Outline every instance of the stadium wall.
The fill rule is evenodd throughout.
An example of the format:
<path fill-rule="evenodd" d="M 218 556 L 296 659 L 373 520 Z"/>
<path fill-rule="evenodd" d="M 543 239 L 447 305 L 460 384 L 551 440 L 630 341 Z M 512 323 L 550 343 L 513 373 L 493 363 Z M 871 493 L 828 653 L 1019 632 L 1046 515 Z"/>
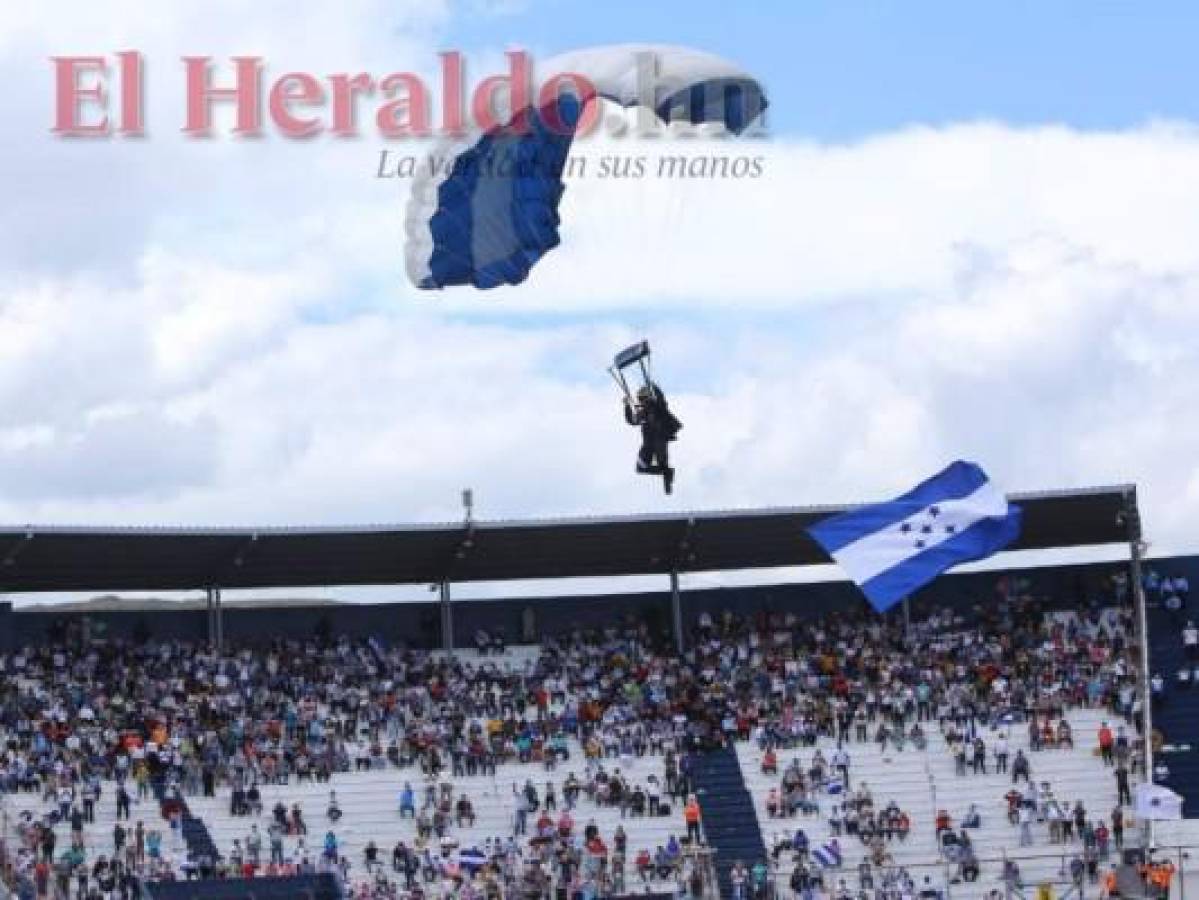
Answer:
<path fill-rule="evenodd" d="M 302 640 L 324 632 L 430 647 L 440 646 L 438 608 L 435 602 L 288 608 L 283 615 L 279 606 L 224 607 L 225 638 L 232 641 L 261 640 L 267 636 Z M 532 610 L 534 638 L 578 628 L 601 627 L 634 617 L 664 631 L 671 625 L 669 591 L 600 596 L 582 596 L 454 601 L 456 644 L 472 647 L 475 629 L 502 633 L 509 642 L 523 641 L 526 610 Z M 50 609 L 24 611 L 0 602 L 0 645 L 8 648 L 41 642 L 71 627 L 114 638 L 146 638 L 197 641 L 206 638 L 207 618 L 204 609 L 61 612 Z M 1023 590 L 1062 607 L 1080 606 L 1106 597 L 1105 585 L 1121 564 L 1095 564 L 956 575 L 940 579 L 914 599 L 915 615 L 928 605 L 951 605 L 965 612 L 995 600 L 1001 578 L 1027 580 Z M 727 608 L 742 615 L 789 610 L 803 616 L 816 616 L 839 610 L 864 608 L 862 595 L 847 582 L 685 590 L 683 598 L 684 620 L 690 627 L 704 611 L 714 615 Z M 1148 564 L 1164 574 L 1186 573 L 1192 584 L 1199 584 L 1199 556 L 1154 560 Z"/>

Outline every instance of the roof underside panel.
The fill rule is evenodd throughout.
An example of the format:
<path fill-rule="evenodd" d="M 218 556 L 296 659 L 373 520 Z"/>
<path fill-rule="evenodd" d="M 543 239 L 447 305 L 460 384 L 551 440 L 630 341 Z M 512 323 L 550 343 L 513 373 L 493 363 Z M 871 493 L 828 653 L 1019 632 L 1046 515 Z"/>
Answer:
<path fill-rule="evenodd" d="M 805 527 L 845 508 L 785 508 L 738 512 L 703 512 L 631 517 L 511 522 L 479 522 L 470 527 L 456 525 L 337 528 L 151 529 L 34 527 L 0 528 L 0 592 L 180 590 L 399 584 L 655 574 L 677 571 L 710 571 L 822 564 L 830 560 L 806 534 Z M 1129 536 L 1121 515 L 1136 493 L 1132 486 L 1012 497 L 1025 509 L 1023 532 L 1013 551 L 1122 543 Z"/>

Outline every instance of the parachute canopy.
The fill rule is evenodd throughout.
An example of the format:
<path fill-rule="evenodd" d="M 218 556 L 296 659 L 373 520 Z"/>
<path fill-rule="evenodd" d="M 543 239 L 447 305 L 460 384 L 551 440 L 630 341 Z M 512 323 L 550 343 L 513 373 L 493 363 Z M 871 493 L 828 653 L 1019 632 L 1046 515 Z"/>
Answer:
<path fill-rule="evenodd" d="M 537 76 L 543 86 L 556 76 L 570 74 L 583 77 L 581 83 L 562 82 L 563 89 L 539 107 L 535 98 L 524 109 L 514 110 L 510 123 L 441 147 L 415 178 L 406 216 L 406 268 L 411 281 L 422 290 L 464 285 L 487 288 L 522 283 L 540 258 L 559 243 L 559 205 L 570 147 L 587 103 L 601 97 L 626 106 L 647 106 L 666 124 L 681 119 L 694 124 L 718 123 L 738 134 L 763 113 L 767 104 L 760 83 L 734 65 L 713 55 L 682 47 L 631 44 L 599 47 L 563 54 L 538 67 Z"/>

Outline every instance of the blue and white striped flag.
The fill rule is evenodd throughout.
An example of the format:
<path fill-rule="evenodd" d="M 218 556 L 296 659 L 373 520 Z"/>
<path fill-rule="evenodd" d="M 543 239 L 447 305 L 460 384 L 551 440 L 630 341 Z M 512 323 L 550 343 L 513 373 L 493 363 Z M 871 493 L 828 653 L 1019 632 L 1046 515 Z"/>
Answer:
<path fill-rule="evenodd" d="M 896 500 L 865 506 L 819 522 L 807 530 L 858 585 L 878 612 L 886 610 L 955 565 L 988 557 L 1012 543 L 1020 533 L 1021 509 L 1010 504 L 977 464 L 959 460 Z"/>
<path fill-rule="evenodd" d="M 841 866 L 843 857 L 838 843 L 834 839 L 812 850 L 812 855 L 816 863 L 824 868 L 838 868 Z"/>
<path fill-rule="evenodd" d="M 488 857 L 475 847 L 472 847 L 460 852 L 458 858 L 459 864 L 472 872 L 484 866 L 488 863 Z"/>

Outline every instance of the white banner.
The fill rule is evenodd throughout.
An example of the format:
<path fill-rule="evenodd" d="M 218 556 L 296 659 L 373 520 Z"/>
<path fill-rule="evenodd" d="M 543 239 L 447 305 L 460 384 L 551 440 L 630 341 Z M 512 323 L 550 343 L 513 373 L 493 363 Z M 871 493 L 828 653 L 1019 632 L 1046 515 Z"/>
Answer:
<path fill-rule="evenodd" d="M 1147 783 L 1137 785 L 1135 793 L 1135 806 L 1136 816 L 1140 819 L 1159 821 L 1182 819 L 1182 811 L 1183 797 L 1166 787 Z"/>

